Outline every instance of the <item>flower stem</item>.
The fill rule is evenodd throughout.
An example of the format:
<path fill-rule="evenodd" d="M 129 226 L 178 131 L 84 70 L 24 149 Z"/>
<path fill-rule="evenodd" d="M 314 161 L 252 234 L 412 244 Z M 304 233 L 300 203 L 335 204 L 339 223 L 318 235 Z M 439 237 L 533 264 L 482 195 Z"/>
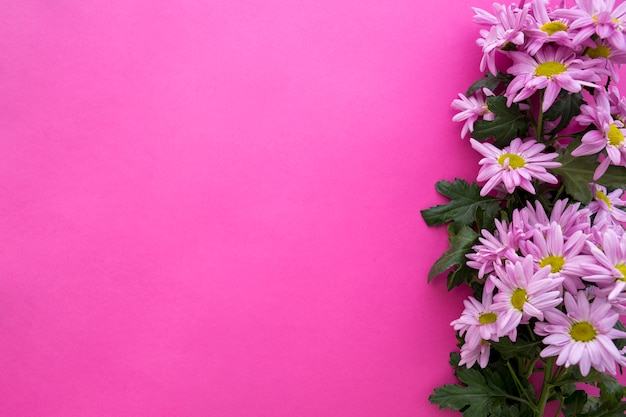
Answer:
<path fill-rule="evenodd" d="M 524 396 L 528 401 L 531 405 L 534 402 L 529 396 L 519 380 L 515 371 L 512 367 L 509 361 L 506 361 L 507 366 L 520 394 Z"/>
<path fill-rule="evenodd" d="M 537 133 L 536 131 L 537 138 L 537 142 L 543 143 L 544 141 L 544 125 L 543 127 L 544 121 L 543 103 L 544 99 L 544 91 L 542 90 L 540 94 L 539 107 L 538 111 L 537 126 Z"/>
<path fill-rule="evenodd" d="M 536 411 L 536 417 L 543 417 L 545 408 L 547 404 L 549 398 L 552 392 L 552 373 L 556 357 L 551 357 L 546 360 L 544 371 L 544 375 L 542 387 L 540 396 Z"/>

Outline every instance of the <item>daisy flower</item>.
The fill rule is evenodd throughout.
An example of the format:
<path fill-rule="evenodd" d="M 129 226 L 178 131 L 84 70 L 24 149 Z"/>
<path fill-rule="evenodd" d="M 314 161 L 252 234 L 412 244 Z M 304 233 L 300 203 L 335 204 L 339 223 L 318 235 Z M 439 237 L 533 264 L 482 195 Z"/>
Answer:
<path fill-rule="evenodd" d="M 617 224 L 626 222 L 626 212 L 619 207 L 626 207 L 626 202 L 620 198 L 622 196 L 623 190 L 617 189 L 609 193 L 606 188 L 597 184 L 592 184 L 592 189 L 594 196 L 594 200 L 591 201 L 587 207 L 590 211 L 596 215 L 594 219 L 594 225 L 600 223 Z"/>
<path fill-rule="evenodd" d="M 545 336 L 542 342 L 548 346 L 539 353 L 543 357 L 550 357 L 557 356 L 556 365 L 563 366 L 579 365 L 583 376 L 588 375 L 592 367 L 599 371 L 615 374 L 615 365 L 625 365 L 626 361 L 611 339 L 626 338 L 626 332 L 621 331 L 613 328 L 620 316 L 606 299 L 598 297 L 591 304 L 582 290 L 575 296 L 566 292 L 564 296 L 565 313 L 555 308 L 544 313 L 546 322 L 538 322 L 535 326 L 535 332 L 540 335 Z"/>
<path fill-rule="evenodd" d="M 459 93 L 459 99 L 453 100 L 451 107 L 460 112 L 451 119 L 456 122 L 465 121 L 462 129 L 461 136 L 463 139 L 469 132 L 473 132 L 474 123 L 480 118 L 484 120 L 493 120 L 496 116 L 488 109 L 486 102 L 486 96 L 493 96 L 493 93 L 487 87 L 480 90 L 477 90 L 475 94 L 469 97 Z"/>
<path fill-rule="evenodd" d="M 596 68 L 601 62 L 592 59 L 584 61 L 577 57 L 576 53 L 569 48 L 561 47 L 546 46 L 539 50 L 535 56 L 531 56 L 525 52 L 513 51 L 509 53 L 514 63 L 507 72 L 515 76 L 507 88 L 505 95 L 507 99 L 507 105 L 524 100 L 532 95 L 538 90 L 545 89 L 542 107 L 542 111 L 547 111 L 553 104 L 561 89 L 574 93 L 580 92 L 583 86 L 597 88 L 596 82 L 601 80 Z"/>
<path fill-rule="evenodd" d="M 552 278 L 550 274 L 551 270 L 548 265 L 536 271 L 532 256 L 527 256 L 520 262 L 506 262 L 504 267 L 496 266 L 496 272 L 490 278 L 499 290 L 493 299 L 492 308 L 500 314 L 500 325 L 504 333 L 508 334 L 512 341 L 516 341 L 517 327 L 522 322 L 527 323 L 531 317 L 544 320 L 544 311 L 558 306 L 562 300 L 561 296 L 563 277 Z"/>
<path fill-rule="evenodd" d="M 569 29 L 569 23 L 567 19 L 552 19 L 549 15 L 547 8 L 549 1 L 543 0 L 532 0 L 532 18 L 530 26 L 525 32 L 528 39 L 526 47 L 526 51 L 531 55 L 535 55 L 542 46 L 547 43 L 553 43 L 573 49 L 575 48 L 568 31 Z"/>
<path fill-rule="evenodd" d="M 583 156 L 596 154 L 602 151 L 606 151 L 608 157 L 604 158 L 594 172 L 593 180 L 598 180 L 606 171 L 610 163 L 617 165 L 626 166 L 626 144 L 625 139 L 626 129 L 620 120 L 614 120 L 611 114 L 611 105 L 609 95 L 605 91 L 601 90 L 595 94 L 595 106 L 587 105 L 581 105 L 581 114 L 574 119 L 583 126 L 592 124 L 598 129 L 593 129 L 583 135 L 580 146 L 572 151 L 572 156 Z"/>
<path fill-rule="evenodd" d="M 515 231 L 508 227 L 506 222 L 495 219 L 496 230 L 494 234 L 485 229 L 481 230 L 482 235 L 479 239 L 480 245 L 474 245 L 472 248 L 473 252 L 465 256 L 469 259 L 466 264 L 470 267 L 478 270 L 478 275 L 481 279 L 486 275 L 494 271 L 494 265 L 502 263 L 504 259 L 517 260 L 518 256 L 516 252 L 519 247 L 519 241 L 520 235 L 515 233 Z"/>
<path fill-rule="evenodd" d="M 461 348 L 460 351 L 461 360 L 459 362 L 459 366 L 465 365 L 469 368 L 473 366 L 478 361 L 480 368 L 485 368 L 488 363 L 490 355 L 490 344 L 487 340 L 482 340 L 478 345 L 472 346 L 467 343 L 464 343 Z"/>
<path fill-rule="evenodd" d="M 535 190 L 531 182 L 533 178 L 552 184 L 558 183 L 557 177 L 547 172 L 547 168 L 554 168 L 562 165 L 558 162 L 552 161 L 559 155 L 555 153 L 544 154 L 545 145 L 538 143 L 534 140 L 523 141 L 519 138 L 515 138 L 505 149 L 500 149 L 489 143 L 482 143 L 470 138 L 471 146 L 485 157 L 478 162 L 481 166 L 477 178 L 479 182 L 486 181 L 480 193 L 481 196 L 485 196 L 499 184 L 503 184 L 508 193 L 512 193 L 518 186 L 533 194 Z"/>
<path fill-rule="evenodd" d="M 619 49 L 623 49 L 626 45 L 623 32 L 624 24 L 626 17 L 626 3 L 621 4 L 615 8 L 615 0 L 576 0 L 577 7 L 569 9 L 561 9 L 554 12 L 560 17 L 570 19 L 572 22 L 570 28 L 576 31 L 573 41 L 577 44 L 579 44 L 595 35 L 602 39 L 606 39 L 614 46 Z"/>
<path fill-rule="evenodd" d="M 583 267 L 585 274 L 582 278 L 586 281 L 595 283 L 600 286 L 602 295 L 608 293 L 607 299 L 610 301 L 614 300 L 617 296 L 623 292 L 626 287 L 626 235 L 618 236 L 615 231 L 608 229 L 602 236 L 602 240 L 599 247 L 594 244 L 588 243 L 591 253 L 597 262 Z"/>
<path fill-rule="evenodd" d="M 606 75 L 616 82 L 619 82 L 620 76 L 616 66 L 626 63 L 626 51 L 616 48 L 607 41 L 599 39 L 597 40 L 590 39 L 582 43 L 585 48 L 585 55 L 593 59 L 597 59 L 602 62 L 604 62 L 603 67 L 605 69 Z"/>
<path fill-rule="evenodd" d="M 555 201 L 549 217 L 539 201 L 535 201 L 534 208 L 531 202 L 527 202 L 527 206 L 520 210 L 520 216 L 525 224 L 525 229 L 529 231 L 529 237 L 532 237 L 534 230 L 538 230 L 543 233 L 547 232 L 553 222 L 557 223 L 560 227 L 564 236 L 568 237 L 577 231 L 582 231 L 585 233 L 589 233 L 591 225 L 590 212 L 587 208 L 579 209 L 580 202 L 568 205 L 568 199 L 564 199 Z"/>
<path fill-rule="evenodd" d="M 495 3 L 493 5 L 494 15 L 482 9 L 476 8 L 472 8 L 475 14 L 474 19 L 475 23 L 491 26 L 490 30 L 481 29 L 480 33 L 482 37 L 476 41 L 478 46 L 482 48 L 483 54 L 480 64 L 480 70 L 484 72 L 487 67 L 493 75 L 497 75 L 497 70 L 495 62 L 495 56 L 496 52 L 511 45 L 522 45 L 524 42 L 524 32 L 528 23 L 528 14 L 529 6 L 527 5 L 521 9 L 511 5 L 507 7 L 501 4 Z"/>
<path fill-rule="evenodd" d="M 479 345 L 484 340 L 489 340 L 498 341 L 501 334 L 500 325 L 498 321 L 498 313 L 493 310 L 492 305 L 492 293 L 483 288 L 482 302 L 471 296 L 464 302 L 465 308 L 460 317 L 450 323 L 453 327 L 461 336 L 465 335 L 465 343 L 472 347 Z"/>
<path fill-rule="evenodd" d="M 575 292 L 584 287 L 580 278 L 580 274 L 581 266 L 587 263 L 593 263 L 594 259 L 590 256 L 583 253 L 583 249 L 586 249 L 587 235 L 580 231 L 578 231 L 565 240 L 561 227 L 556 223 L 551 223 L 550 228 L 545 232 L 535 231 L 532 240 L 525 241 L 520 243 L 520 249 L 523 256 L 531 255 L 539 268 L 550 266 L 551 277 L 562 277 L 566 280 L 562 283 L 566 289 L 571 292 Z"/>

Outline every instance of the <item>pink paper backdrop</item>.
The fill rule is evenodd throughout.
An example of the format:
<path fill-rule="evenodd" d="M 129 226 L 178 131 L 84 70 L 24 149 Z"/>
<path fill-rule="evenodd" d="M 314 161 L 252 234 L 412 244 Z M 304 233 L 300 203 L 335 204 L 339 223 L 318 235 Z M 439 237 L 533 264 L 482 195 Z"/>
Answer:
<path fill-rule="evenodd" d="M 459 315 L 464 291 L 445 292 L 443 279 L 427 286 L 426 271 L 447 245 L 445 231 L 426 228 L 418 211 L 441 201 L 432 188 L 437 179 L 475 178 L 477 159 L 451 120 L 450 102 L 478 76 L 477 26 L 471 24 L 471 5 L 488 8 L 489 1 L 263 0 L 164 1 L 160 0 L 20 1 L 0 0 L 0 378 L 0 416 L 133 416 L 306 417 L 457 416 L 427 403 L 433 387 L 453 380 L 447 361 L 456 339 L 448 323 Z"/>

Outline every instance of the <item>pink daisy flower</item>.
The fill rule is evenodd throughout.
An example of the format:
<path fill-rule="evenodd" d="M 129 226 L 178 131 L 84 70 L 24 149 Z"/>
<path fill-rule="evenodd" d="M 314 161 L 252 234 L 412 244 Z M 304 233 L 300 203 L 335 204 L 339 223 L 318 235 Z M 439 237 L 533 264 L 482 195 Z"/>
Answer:
<path fill-rule="evenodd" d="M 483 54 L 480 64 L 480 70 L 484 72 L 487 67 L 494 76 L 498 73 L 495 62 L 495 53 L 510 44 L 515 45 L 522 45 L 524 42 L 524 30 L 527 26 L 528 22 L 528 14 L 529 6 L 527 5 L 521 9 L 511 5 L 507 7 L 498 3 L 493 4 L 494 15 L 482 9 L 476 8 L 472 8 L 475 14 L 474 18 L 474 22 L 479 24 L 492 26 L 489 31 L 484 29 L 480 31 L 481 37 L 476 42 L 482 48 Z"/>
<path fill-rule="evenodd" d="M 563 366 L 579 365 L 583 376 L 588 375 L 591 367 L 599 371 L 615 374 L 615 365 L 625 365 L 626 361 L 611 339 L 626 338 L 626 333 L 613 328 L 619 318 L 619 314 L 613 309 L 610 303 L 603 298 L 595 298 L 594 302 L 590 303 L 582 290 L 575 296 L 569 293 L 565 293 L 564 302 L 566 313 L 560 311 L 556 308 L 545 312 L 546 322 L 538 322 L 535 326 L 535 332 L 540 335 L 545 336 L 542 342 L 548 346 L 539 353 L 543 357 L 550 357 L 557 356 L 556 365 Z"/>
<path fill-rule="evenodd" d="M 626 3 L 621 4 L 615 8 L 615 0 L 576 0 L 577 7 L 569 9 L 560 9 L 554 13 L 560 17 L 570 19 L 572 22 L 570 28 L 576 31 L 573 41 L 577 44 L 579 44 L 595 35 L 601 39 L 605 39 L 618 49 L 622 49 L 626 47 L 623 30 L 626 19 Z"/>
<path fill-rule="evenodd" d="M 477 345 L 473 346 L 467 343 L 464 343 L 461 348 L 460 351 L 461 360 L 459 362 L 459 366 L 465 365 L 469 368 L 473 366 L 478 361 L 480 368 L 485 368 L 488 363 L 490 355 L 490 343 L 484 339 L 483 341 Z"/>
<path fill-rule="evenodd" d="M 525 225 L 526 230 L 530 231 L 527 237 L 532 237 L 534 230 L 538 230 L 543 233 L 547 232 L 553 222 L 557 223 L 561 228 L 563 234 L 566 238 L 578 231 L 589 234 L 591 225 L 590 212 L 587 208 L 580 209 L 580 202 L 568 205 L 568 199 L 564 199 L 556 201 L 552 209 L 549 218 L 539 200 L 535 202 L 534 208 L 531 202 L 527 202 L 527 206 L 520 210 L 520 215 Z"/>
<path fill-rule="evenodd" d="M 465 309 L 462 313 L 460 318 L 451 322 L 452 327 L 462 336 L 464 335 L 465 343 L 473 347 L 478 345 L 484 340 L 489 340 L 498 341 L 501 334 L 501 330 L 498 320 L 498 313 L 494 311 L 491 306 L 492 302 L 492 293 L 483 288 L 482 302 L 471 296 L 464 302 Z"/>
<path fill-rule="evenodd" d="M 535 56 L 531 56 L 525 52 L 514 51 L 509 53 L 514 63 L 507 72 L 515 76 L 507 88 L 505 95 L 507 99 L 507 105 L 524 100 L 539 90 L 545 89 L 542 108 L 545 113 L 552 105 L 562 88 L 573 93 L 581 92 L 582 86 L 597 88 L 596 82 L 602 80 L 597 71 L 597 66 L 603 64 L 597 60 L 581 60 L 573 50 L 563 47 L 544 46 Z"/>
<path fill-rule="evenodd" d="M 466 264 L 472 268 L 477 269 L 479 278 L 483 278 L 487 274 L 493 272 L 496 264 L 501 265 L 504 259 L 517 260 L 518 256 L 516 252 L 519 247 L 519 239 L 520 235 L 515 233 L 515 231 L 509 228 L 505 222 L 495 219 L 496 230 L 494 234 L 483 228 L 482 235 L 479 239 L 480 244 L 472 246 L 473 252 L 465 256 L 469 259 Z"/>
<path fill-rule="evenodd" d="M 592 184 L 592 190 L 594 194 L 594 200 L 591 201 L 587 207 L 591 212 L 595 214 L 594 225 L 604 223 L 619 225 L 619 223 L 623 223 L 626 222 L 626 212 L 619 207 L 626 207 L 626 202 L 620 198 L 624 190 L 618 189 L 608 193 L 606 188 L 597 184 Z"/>
<path fill-rule="evenodd" d="M 479 118 L 485 120 L 493 120 L 496 116 L 488 109 L 486 102 L 486 96 L 493 96 L 492 92 L 486 88 L 481 89 L 483 90 L 477 90 L 475 94 L 469 97 L 459 93 L 459 99 L 452 100 L 452 108 L 459 111 L 452 119 L 455 122 L 465 121 L 461 133 L 461 137 L 464 138 L 469 132 L 473 132 L 473 128 L 474 124 Z"/>
<path fill-rule="evenodd" d="M 547 7 L 550 1 L 540 0 L 533 0 L 532 5 L 531 14 L 533 18 L 529 27 L 525 32 L 528 40 L 526 47 L 526 51 L 531 55 L 535 55 L 542 46 L 547 43 L 553 43 L 573 49 L 575 48 L 575 44 L 573 43 L 569 33 L 569 23 L 567 19 L 552 19 L 549 15 Z"/>
<path fill-rule="evenodd" d="M 585 287 L 580 278 L 580 273 L 581 267 L 585 264 L 594 263 L 594 258 L 583 253 L 583 249 L 585 249 L 588 236 L 581 231 L 576 232 L 566 240 L 564 237 L 561 227 L 556 223 L 551 223 L 550 228 L 545 232 L 535 231 L 532 240 L 525 241 L 520 243 L 520 249 L 523 256 L 531 255 L 539 268 L 550 266 L 551 277 L 564 277 L 563 285 L 569 292 L 574 292 Z"/>
<path fill-rule="evenodd" d="M 605 75 L 609 76 L 614 82 L 619 82 L 620 76 L 617 66 L 626 63 L 626 51 L 622 49 L 618 49 L 605 40 L 597 40 L 589 39 L 583 43 L 585 50 L 585 55 L 593 59 L 596 59 L 604 63 L 602 67 L 605 71 Z"/>
<path fill-rule="evenodd" d="M 621 121 L 612 119 L 611 110 L 611 106 L 608 94 L 603 90 L 599 90 L 595 95 L 595 106 L 587 105 L 581 105 L 581 114 L 576 117 L 576 121 L 584 126 L 592 124 L 598 128 L 588 131 L 582 138 L 581 145 L 572 151 L 572 156 L 580 156 L 593 155 L 605 150 L 608 157 L 604 158 L 594 173 L 593 179 L 596 180 L 604 174 L 610 164 L 626 166 L 626 141 L 624 140 L 626 133 L 626 129 Z"/>
<path fill-rule="evenodd" d="M 544 154 L 545 145 L 538 143 L 534 140 L 528 140 L 524 142 L 517 137 L 505 149 L 500 149 L 491 144 L 470 139 L 471 146 L 485 157 L 478 162 L 481 166 L 476 180 L 481 182 L 486 181 L 479 195 L 485 196 L 499 184 L 503 184 L 508 193 L 512 193 L 516 187 L 520 187 L 533 194 L 535 190 L 531 182 L 533 178 L 552 184 L 558 183 L 557 178 L 548 172 L 546 168 L 554 168 L 562 165 L 558 162 L 552 161 L 559 155 L 555 153 Z"/>
<path fill-rule="evenodd" d="M 607 298 L 610 302 L 625 290 L 626 286 L 626 236 L 620 236 L 614 231 L 608 228 L 602 236 L 602 240 L 599 247 L 594 244 L 588 243 L 591 253 L 597 262 L 583 266 L 584 273 L 583 280 L 595 283 L 601 287 L 600 294 L 608 294 Z"/>
<path fill-rule="evenodd" d="M 517 327 L 520 323 L 527 323 L 531 317 L 544 320 L 544 311 L 558 306 L 562 300 L 561 296 L 563 277 L 552 278 L 550 274 L 551 270 L 549 266 L 544 267 L 536 271 L 533 256 L 527 256 L 520 262 L 506 262 L 504 267 L 496 266 L 496 274 L 489 277 L 499 290 L 493 299 L 492 309 L 500 313 L 500 325 L 503 332 L 507 334 L 512 341 L 516 341 Z"/>

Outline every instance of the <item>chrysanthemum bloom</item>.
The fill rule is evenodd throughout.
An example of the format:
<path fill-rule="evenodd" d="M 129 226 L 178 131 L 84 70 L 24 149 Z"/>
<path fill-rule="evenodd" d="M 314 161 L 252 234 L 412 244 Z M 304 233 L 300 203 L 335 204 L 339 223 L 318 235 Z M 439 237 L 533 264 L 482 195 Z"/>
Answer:
<path fill-rule="evenodd" d="M 563 277 L 550 277 L 551 270 L 548 265 L 536 271 L 533 256 L 527 256 L 520 262 L 506 262 L 504 267 L 496 266 L 495 276 L 491 274 L 490 278 L 499 290 L 493 299 L 492 308 L 499 313 L 501 330 L 507 334 L 512 341 L 516 341 L 517 327 L 520 323 L 527 323 L 531 317 L 544 320 L 544 311 L 558 306 L 562 300 L 561 296 Z"/>
<path fill-rule="evenodd" d="M 453 109 L 460 111 L 451 119 L 456 122 L 465 121 L 461 133 L 461 137 L 464 138 L 469 132 L 473 132 L 473 128 L 474 124 L 479 118 L 485 120 L 492 120 L 496 117 L 489 109 L 486 103 L 486 96 L 493 96 L 492 92 L 486 88 L 476 91 L 474 95 L 467 97 L 459 92 L 459 99 L 453 100 L 452 105 Z"/>
<path fill-rule="evenodd" d="M 542 350 L 540 354 L 543 358 L 557 356 L 556 365 L 563 366 L 579 365 L 583 376 L 588 375 L 591 367 L 599 371 L 615 374 L 615 365 L 626 365 L 626 360 L 619 351 L 611 339 L 626 338 L 626 332 L 621 331 L 613 328 L 619 318 L 619 314 L 614 310 L 609 302 L 603 298 L 595 298 L 594 302 L 590 304 L 584 292 L 580 291 L 574 296 L 566 291 L 564 297 L 565 313 L 555 308 L 544 313 L 546 321 L 536 323 L 535 332 L 544 337 L 543 342 L 547 347 Z"/>
<path fill-rule="evenodd" d="M 550 227 L 545 233 L 536 230 L 532 240 L 525 241 L 520 243 L 520 249 L 523 256 L 531 255 L 538 267 L 542 268 L 549 265 L 551 277 L 564 277 L 563 285 L 569 292 L 574 292 L 585 287 L 580 278 L 580 273 L 582 265 L 595 262 L 592 256 L 583 253 L 583 249 L 585 249 L 588 236 L 581 231 L 578 231 L 565 240 L 561 227 L 556 223 L 551 223 Z"/>
<path fill-rule="evenodd" d="M 583 266 L 584 274 L 582 278 L 586 281 L 596 283 L 601 289 L 600 294 L 606 294 L 609 301 L 614 300 L 617 296 L 623 292 L 626 287 L 626 235 L 619 236 L 613 230 L 609 229 L 602 236 L 602 240 L 599 245 L 588 243 L 592 255 L 597 262 Z"/>
<path fill-rule="evenodd" d="M 617 86 L 611 86 L 608 91 L 609 95 L 610 109 L 610 114 L 614 117 L 619 120 L 623 123 L 626 121 L 626 97 L 622 96 Z"/>
<path fill-rule="evenodd" d="M 488 363 L 490 355 L 490 343 L 484 339 L 483 341 L 477 345 L 473 346 L 467 343 L 463 344 L 460 350 L 460 354 L 461 358 L 459 362 L 459 366 L 465 365 L 469 368 L 473 366 L 478 361 L 480 368 L 485 368 Z"/>
<path fill-rule="evenodd" d="M 576 0 L 577 7 L 569 9 L 560 9 L 555 11 L 554 14 L 560 17 L 570 19 L 572 22 L 570 28 L 577 32 L 572 41 L 579 44 L 595 35 L 601 39 L 605 39 L 618 49 L 622 49 L 626 47 L 623 30 L 626 19 L 626 3 L 621 4 L 615 8 L 615 0 Z"/>
<path fill-rule="evenodd" d="M 533 235 L 535 230 L 545 233 L 551 227 L 551 223 L 555 222 L 560 226 L 564 237 L 569 237 L 577 231 L 589 234 L 591 226 L 590 212 L 587 208 L 580 209 L 580 201 L 573 204 L 568 204 L 568 199 L 562 199 L 555 202 L 549 217 L 547 215 L 544 208 L 539 201 L 535 201 L 534 208 L 531 202 L 527 202 L 527 206 L 520 210 L 520 216 L 525 225 L 525 229 L 531 232 L 527 234 L 530 239 Z"/>
<path fill-rule="evenodd" d="M 483 54 L 480 64 L 480 70 L 484 72 L 487 67 L 493 75 L 497 75 L 497 70 L 495 62 L 495 53 L 511 45 L 522 45 L 524 42 L 524 31 L 527 27 L 529 6 L 527 5 L 520 9 L 511 5 L 507 7 L 501 4 L 494 3 L 493 8 L 496 15 L 493 15 L 483 9 L 473 8 L 475 14 L 474 18 L 474 22 L 479 24 L 491 26 L 490 30 L 481 29 L 480 33 L 482 37 L 477 40 L 477 44 L 482 48 Z"/>
<path fill-rule="evenodd" d="M 626 51 L 622 49 L 618 49 L 605 40 L 596 40 L 590 39 L 583 43 L 583 47 L 585 47 L 585 55 L 593 59 L 597 59 L 604 62 L 603 68 L 605 71 L 605 75 L 609 77 L 615 82 L 619 82 L 620 76 L 617 66 L 626 63 Z"/>
<path fill-rule="evenodd" d="M 507 88 L 505 95 L 507 99 L 507 105 L 524 100 L 539 90 L 545 89 L 542 106 L 544 113 L 552 106 L 561 89 L 574 93 L 580 92 L 583 86 L 598 87 L 595 83 L 602 80 L 596 69 L 604 63 L 594 59 L 584 60 L 580 59 L 575 52 L 568 48 L 562 47 L 544 46 L 535 56 L 531 56 L 525 52 L 513 51 L 509 53 L 513 61 L 513 65 L 509 67 L 508 72 L 515 76 Z"/>
<path fill-rule="evenodd" d="M 482 235 L 479 239 L 480 244 L 472 247 L 473 252 L 466 255 L 469 260 L 466 264 L 472 268 L 477 269 L 479 278 L 483 278 L 486 275 L 494 271 L 494 264 L 500 264 L 506 259 L 513 260 L 517 260 L 518 256 L 516 252 L 519 247 L 519 240 L 520 236 L 510 229 L 506 222 L 495 219 L 496 230 L 493 235 L 490 231 L 484 229 L 481 231 Z"/>
<path fill-rule="evenodd" d="M 572 151 L 572 156 L 580 156 L 593 155 L 605 150 L 608 157 L 601 162 L 594 173 L 593 179 L 596 180 L 604 174 L 610 164 L 626 166 L 626 142 L 624 139 L 626 134 L 626 130 L 623 123 L 618 120 L 614 120 L 610 112 L 611 108 L 608 94 L 604 90 L 600 90 L 594 95 L 595 101 L 595 106 L 587 105 L 581 105 L 581 114 L 576 117 L 576 121 L 584 126 L 592 124 L 598 128 L 589 131 L 582 138 L 581 145 Z"/>
<path fill-rule="evenodd" d="M 492 300 L 492 292 L 483 289 L 482 302 L 471 296 L 463 302 L 465 307 L 460 318 L 451 322 L 452 327 L 462 336 L 464 335 L 465 344 L 466 343 L 473 347 L 478 345 L 484 340 L 489 340 L 498 341 L 501 334 L 501 331 L 498 320 L 498 314 L 491 308 Z"/>
<path fill-rule="evenodd" d="M 619 207 L 626 207 L 626 202 L 620 198 L 623 192 L 621 189 L 617 189 L 609 193 L 606 188 L 597 184 L 592 184 L 592 190 L 594 194 L 594 198 L 587 207 L 591 212 L 595 214 L 594 225 L 600 223 L 618 224 L 621 223 L 626 222 L 626 212 Z"/>
<path fill-rule="evenodd" d="M 549 15 L 547 8 L 549 1 L 541 0 L 532 0 L 531 22 L 525 32 L 527 37 L 526 50 L 530 55 L 535 55 L 542 46 L 547 43 L 553 43 L 573 49 L 576 48 L 569 33 L 569 20 L 560 18 L 552 19 Z"/>
<path fill-rule="evenodd" d="M 478 162 L 481 167 L 476 180 L 486 182 L 479 195 L 486 196 L 496 185 L 503 184 L 508 193 L 513 193 L 516 187 L 520 187 L 533 194 L 535 190 L 531 182 L 533 178 L 555 185 L 558 181 L 555 176 L 547 172 L 547 168 L 554 168 L 562 165 L 554 160 L 559 154 L 555 153 L 544 154 L 545 145 L 538 143 L 534 140 L 523 141 L 519 138 L 515 138 L 505 149 L 500 149 L 491 144 L 470 139 L 471 146 L 485 157 Z"/>

